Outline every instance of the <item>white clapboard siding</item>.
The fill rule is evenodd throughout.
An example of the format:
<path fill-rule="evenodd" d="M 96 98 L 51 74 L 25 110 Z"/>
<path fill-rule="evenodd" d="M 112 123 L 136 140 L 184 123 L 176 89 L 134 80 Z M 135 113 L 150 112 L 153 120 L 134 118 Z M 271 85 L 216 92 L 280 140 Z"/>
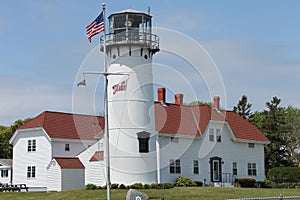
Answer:
<path fill-rule="evenodd" d="M 13 144 L 14 148 L 13 149 L 13 184 L 25 184 L 31 188 L 40 188 L 38 189 L 45 188 L 42 190 L 46 190 L 47 184 L 47 167 L 50 162 L 52 157 L 51 152 L 51 145 L 49 139 L 46 134 L 42 128 L 38 129 L 35 129 L 23 131 L 23 130 L 19 131 L 19 134 L 17 134 Z M 27 178 L 27 166 L 36 166 L 36 178 Z M 28 152 L 27 150 L 28 140 L 32 140 L 36 140 L 36 152 Z"/>
<path fill-rule="evenodd" d="M 232 174 L 232 163 L 236 161 L 238 168 L 238 174 L 235 178 L 244 177 L 249 177 L 254 178 L 257 180 L 264 180 L 265 177 L 264 172 L 264 145 L 251 140 L 251 142 L 255 143 L 255 148 L 248 148 L 248 142 L 237 142 L 233 141 L 232 135 L 228 126 L 220 127 L 221 124 L 209 123 L 208 127 L 217 128 L 221 128 L 221 142 L 216 144 L 206 152 L 201 152 L 202 143 L 209 143 L 206 131 L 203 136 L 197 138 L 191 137 L 179 137 L 178 143 L 174 142 L 171 142 L 171 138 L 166 135 L 162 135 L 159 139 L 161 149 L 160 150 L 161 182 L 175 182 L 177 177 L 182 176 L 187 176 L 195 180 L 199 180 L 203 182 L 206 180 L 206 183 L 210 182 L 210 158 L 214 157 L 218 157 L 222 158 L 222 173 L 228 173 Z M 170 159 L 180 159 L 181 165 L 181 174 L 170 174 L 169 167 Z M 248 176 L 248 163 L 256 163 L 257 176 Z M 199 174 L 193 174 L 193 160 L 199 160 Z M 205 129 L 209 131 L 209 128 Z"/>
<path fill-rule="evenodd" d="M 85 167 L 85 185 L 90 184 L 94 184 L 100 186 L 102 186 L 106 184 L 106 183 L 104 175 L 104 161 L 90 161 L 90 160 L 97 150 L 98 151 L 103 151 L 103 140 L 100 140 L 92 145 L 84 151 L 77 156 L 83 164 Z"/>
<path fill-rule="evenodd" d="M 49 165 L 48 170 L 47 190 L 48 191 L 62 191 L 62 182 L 61 169 L 57 162 L 54 160 L 52 160 Z"/>

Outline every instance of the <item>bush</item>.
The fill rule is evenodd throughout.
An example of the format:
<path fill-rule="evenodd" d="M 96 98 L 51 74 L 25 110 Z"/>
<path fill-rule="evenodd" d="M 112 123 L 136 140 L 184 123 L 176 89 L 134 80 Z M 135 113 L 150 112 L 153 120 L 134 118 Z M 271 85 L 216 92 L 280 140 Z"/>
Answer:
<path fill-rule="evenodd" d="M 161 185 L 156 183 L 152 183 L 150 186 L 151 189 L 161 189 Z"/>
<path fill-rule="evenodd" d="M 161 188 L 164 189 L 169 189 L 174 187 L 175 186 L 171 183 L 163 183 L 162 185 L 161 183 Z"/>
<path fill-rule="evenodd" d="M 102 189 L 102 186 L 97 186 L 97 189 Z"/>
<path fill-rule="evenodd" d="M 269 171 L 267 174 L 267 178 L 275 183 L 295 183 L 300 182 L 300 168 L 298 167 L 277 167 L 269 170 Z"/>
<path fill-rule="evenodd" d="M 263 188 L 272 188 L 273 186 L 273 182 L 269 180 L 266 179 L 265 181 L 258 181 L 258 187 Z"/>
<path fill-rule="evenodd" d="M 143 184 L 141 183 L 135 183 L 129 187 L 131 188 L 129 189 L 143 189 Z"/>
<path fill-rule="evenodd" d="M 236 178 L 236 183 L 238 183 L 241 187 L 252 188 L 256 185 L 255 184 L 256 180 L 253 178 L 238 178 L 237 180 Z"/>
<path fill-rule="evenodd" d="M 118 189 L 119 184 L 115 183 L 111 184 L 111 189 Z"/>
<path fill-rule="evenodd" d="M 182 177 L 178 177 L 176 180 L 176 186 L 183 187 L 187 187 L 196 186 L 196 183 L 191 179 L 188 177 L 184 176 Z"/>
<path fill-rule="evenodd" d="M 86 186 L 86 190 L 93 190 L 97 189 L 97 186 L 94 184 L 87 184 Z"/>
<path fill-rule="evenodd" d="M 197 187 L 202 187 L 203 186 L 203 182 L 199 181 L 194 181 Z"/>
<path fill-rule="evenodd" d="M 124 184 L 120 184 L 119 187 L 119 189 L 126 189 L 126 186 Z"/>
<path fill-rule="evenodd" d="M 150 185 L 148 184 L 144 184 L 143 188 L 146 189 L 150 189 Z"/>

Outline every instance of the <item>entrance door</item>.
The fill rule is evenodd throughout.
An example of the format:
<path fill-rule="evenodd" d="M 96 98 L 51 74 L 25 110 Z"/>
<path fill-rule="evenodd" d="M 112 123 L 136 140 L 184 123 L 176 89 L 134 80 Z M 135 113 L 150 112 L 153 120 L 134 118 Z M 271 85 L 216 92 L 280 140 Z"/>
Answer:
<path fill-rule="evenodd" d="M 222 168 L 221 166 L 222 162 L 222 158 L 217 157 L 214 157 L 210 158 L 210 165 L 211 173 L 210 171 L 211 177 L 211 182 L 221 182 L 222 178 Z"/>

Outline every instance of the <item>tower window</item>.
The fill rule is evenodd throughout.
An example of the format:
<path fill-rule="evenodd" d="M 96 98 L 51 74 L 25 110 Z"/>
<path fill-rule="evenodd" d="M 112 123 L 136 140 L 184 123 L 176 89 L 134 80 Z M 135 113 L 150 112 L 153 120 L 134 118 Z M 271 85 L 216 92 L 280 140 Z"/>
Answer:
<path fill-rule="evenodd" d="M 138 133 L 137 134 L 137 135 L 139 143 L 139 152 L 142 153 L 148 153 L 149 151 L 149 145 L 150 133 L 143 131 Z"/>

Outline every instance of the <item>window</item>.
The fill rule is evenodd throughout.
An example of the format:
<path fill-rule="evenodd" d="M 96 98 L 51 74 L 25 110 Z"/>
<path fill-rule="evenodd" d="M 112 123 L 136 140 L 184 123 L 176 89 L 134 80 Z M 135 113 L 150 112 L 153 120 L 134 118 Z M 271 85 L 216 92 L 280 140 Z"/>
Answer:
<path fill-rule="evenodd" d="M 238 174 L 237 171 L 237 162 L 233 162 L 232 165 L 232 173 L 233 175 L 237 175 Z"/>
<path fill-rule="evenodd" d="M 35 152 L 36 150 L 36 140 L 28 140 L 28 152 Z"/>
<path fill-rule="evenodd" d="M 180 174 L 181 172 L 180 160 L 179 159 L 175 160 L 171 159 L 170 162 L 170 173 L 173 174 Z"/>
<path fill-rule="evenodd" d="M 171 137 L 171 142 L 178 143 L 179 141 L 179 139 L 175 137 Z"/>
<path fill-rule="evenodd" d="M 199 174 L 199 161 L 198 160 L 194 160 L 193 163 L 193 173 L 195 174 Z"/>
<path fill-rule="evenodd" d="M 143 131 L 138 133 L 137 134 L 137 135 L 139 143 L 139 152 L 142 153 L 148 153 L 149 151 L 149 141 L 150 133 Z"/>
<path fill-rule="evenodd" d="M 220 129 L 216 129 L 216 140 L 217 142 L 221 142 L 221 133 Z"/>
<path fill-rule="evenodd" d="M 210 128 L 209 131 L 209 140 L 210 142 L 214 142 L 214 129 Z"/>
<path fill-rule="evenodd" d="M 70 144 L 65 144 L 65 151 L 70 151 Z"/>
<path fill-rule="evenodd" d="M 248 143 L 248 148 L 255 148 L 255 144 L 253 143 Z"/>
<path fill-rule="evenodd" d="M 257 175 L 256 170 L 256 163 L 248 163 L 248 175 L 251 176 L 256 176 Z"/>
<path fill-rule="evenodd" d="M 27 178 L 35 178 L 36 176 L 36 167 L 34 166 L 28 166 L 27 169 Z"/>
<path fill-rule="evenodd" d="M 1 172 L 1 177 L 3 178 L 7 178 L 8 176 L 8 169 L 2 169 Z"/>

